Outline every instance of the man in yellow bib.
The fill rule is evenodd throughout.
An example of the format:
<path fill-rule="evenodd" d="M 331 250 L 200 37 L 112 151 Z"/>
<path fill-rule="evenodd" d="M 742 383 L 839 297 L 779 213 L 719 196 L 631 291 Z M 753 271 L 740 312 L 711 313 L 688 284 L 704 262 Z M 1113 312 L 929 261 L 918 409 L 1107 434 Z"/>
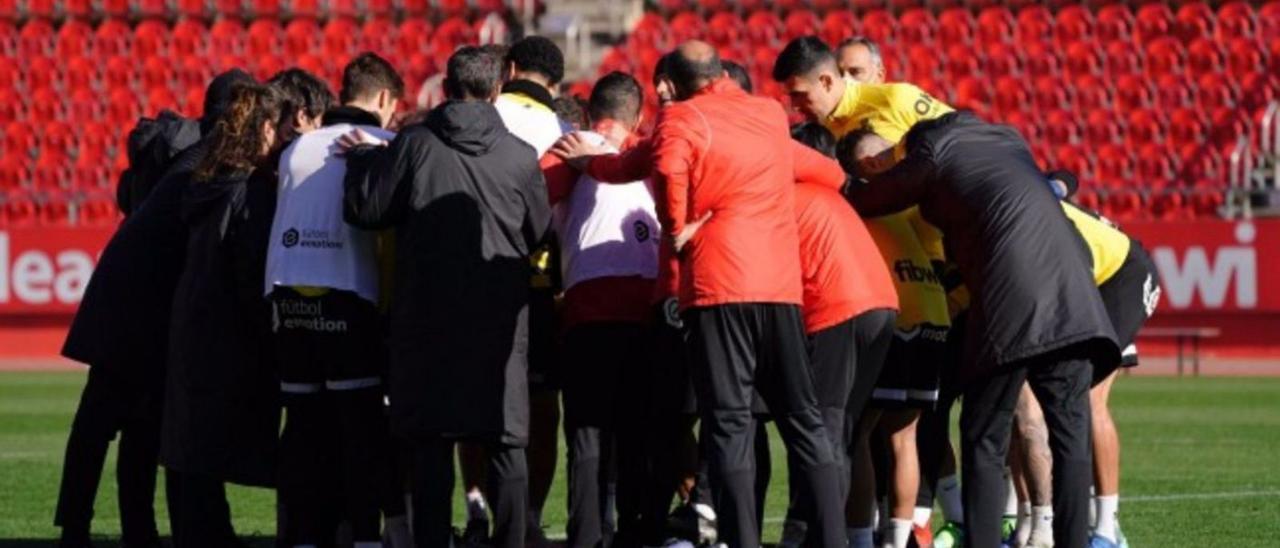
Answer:
<path fill-rule="evenodd" d="M 893 469 L 890 495 L 892 520 L 885 520 L 885 540 L 896 548 L 905 547 L 912 532 L 914 507 L 919 483 L 916 428 L 922 410 L 934 407 L 938 396 L 938 371 L 950 322 L 945 293 L 933 264 L 943 260 L 940 233 L 919 218 L 918 210 L 872 219 L 867 225 L 893 275 L 900 302 L 897 331 L 871 403 L 883 413 L 869 409 L 860 424 L 854 457 L 854 478 L 849 500 L 850 546 L 870 546 L 874 487 L 867 437 L 877 423 L 890 433 Z M 954 111 L 951 107 L 908 83 L 864 83 L 843 78 L 832 50 L 817 37 L 801 37 L 788 44 L 775 63 L 773 77 L 787 89 L 793 107 L 826 127 L 838 138 L 860 129 L 869 129 L 889 141 L 898 142 L 914 123 Z M 870 71 L 866 75 L 873 77 L 882 72 Z"/>

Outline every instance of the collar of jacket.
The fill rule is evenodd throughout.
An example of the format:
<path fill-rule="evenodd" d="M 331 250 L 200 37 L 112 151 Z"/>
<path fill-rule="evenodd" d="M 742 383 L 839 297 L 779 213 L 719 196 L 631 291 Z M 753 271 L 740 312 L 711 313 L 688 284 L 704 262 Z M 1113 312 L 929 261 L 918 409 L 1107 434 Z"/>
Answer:
<path fill-rule="evenodd" d="M 553 109 L 553 103 L 554 99 L 549 90 L 537 83 L 528 80 L 518 79 L 505 83 L 501 90 L 503 94 L 522 95 L 531 99 L 549 109 Z"/>
<path fill-rule="evenodd" d="M 745 94 L 741 87 L 733 80 L 727 77 L 720 77 L 710 83 L 697 91 L 692 95 L 695 97 L 706 95 L 737 94 Z"/>
<path fill-rule="evenodd" d="M 425 123 L 430 130 L 450 147 L 469 155 L 477 155 L 486 153 L 491 150 L 507 131 L 495 107 L 489 101 L 466 101 L 450 100 L 429 112 Z"/>
<path fill-rule="evenodd" d="M 366 110 L 355 107 L 343 105 L 332 108 L 325 112 L 322 119 L 322 126 L 330 126 L 340 124 L 364 125 L 376 127 L 381 127 L 381 120 L 374 114 Z"/>

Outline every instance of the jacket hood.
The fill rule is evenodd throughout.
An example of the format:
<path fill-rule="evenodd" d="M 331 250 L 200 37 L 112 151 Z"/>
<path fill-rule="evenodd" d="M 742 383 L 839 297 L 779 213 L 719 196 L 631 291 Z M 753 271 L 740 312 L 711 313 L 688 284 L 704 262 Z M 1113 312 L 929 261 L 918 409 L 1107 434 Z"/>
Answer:
<path fill-rule="evenodd" d="M 459 101 L 451 100 L 431 111 L 428 115 L 425 125 L 439 138 L 452 148 L 466 154 L 474 156 L 487 153 L 508 133 L 496 109 L 491 103 L 482 101 Z"/>

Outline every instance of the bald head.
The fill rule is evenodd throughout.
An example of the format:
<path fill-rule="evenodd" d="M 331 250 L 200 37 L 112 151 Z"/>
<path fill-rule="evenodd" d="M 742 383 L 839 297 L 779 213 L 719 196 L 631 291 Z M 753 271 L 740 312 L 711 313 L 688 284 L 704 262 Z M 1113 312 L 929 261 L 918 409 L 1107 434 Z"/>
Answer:
<path fill-rule="evenodd" d="M 893 144 L 885 139 L 868 130 L 858 130 L 847 135 L 837 143 L 837 158 L 846 171 L 856 176 L 867 177 L 885 171 L 894 164 L 893 151 Z"/>
<path fill-rule="evenodd" d="M 676 50 L 669 67 L 670 76 L 675 88 L 677 100 L 687 99 L 719 77 L 723 76 L 724 70 L 716 49 L 708 43 L 697 40 L 692 40 L 681 44 Z"/>

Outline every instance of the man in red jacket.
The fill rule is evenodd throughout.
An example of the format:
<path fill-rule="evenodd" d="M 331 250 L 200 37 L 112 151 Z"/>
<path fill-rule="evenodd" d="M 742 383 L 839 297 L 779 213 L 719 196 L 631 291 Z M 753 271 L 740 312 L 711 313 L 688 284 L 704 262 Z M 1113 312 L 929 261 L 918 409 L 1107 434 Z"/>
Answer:
<path fill-rule="evenodd" d="M 804 484 L 808 502 L 815 510 L 815 538 L 830 547 L 845 543 L 838 465 L 834 447 L 824 428 L 809 370 L 800 307 L 803 294 L 794 205 L 794 175 L 786 113 L 772 100 L 750 96 L 725 75 L 713 46 L 695 40 L 679 46 L 669 70 L 678 102 L 665 109 L 656 131 L 654 152 L 656 188 L 661 189 L 658 212 L 666 237 L 675 238 L 691 223 L 703 223 L 679 254 L 679 304 L 690 330 L 693 374 L 704 419 L 705 446 L 722 540 L 731 546 L 754 547 L 761 542 L 753 492 L 754 472 L 750 456 L 755 429 L 750 407 L 755 388 L 764 397 L 794 458 L 793 478 Z"/>

